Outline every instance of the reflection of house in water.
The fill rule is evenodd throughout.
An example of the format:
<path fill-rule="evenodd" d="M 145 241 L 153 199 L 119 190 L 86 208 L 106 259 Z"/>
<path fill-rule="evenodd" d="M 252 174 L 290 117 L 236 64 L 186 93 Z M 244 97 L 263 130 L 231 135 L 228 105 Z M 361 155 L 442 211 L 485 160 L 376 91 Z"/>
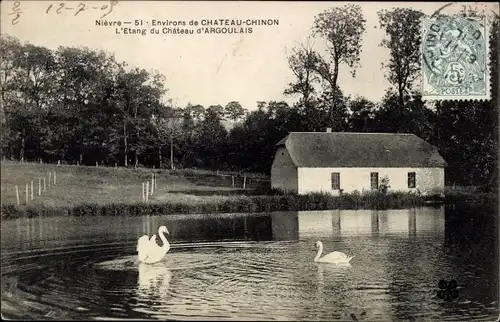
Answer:
<path fill-rule="evenodd" d="M 340 211 L 336 214 L 337 218 L 331 220 L 338 223 L 338 234 L 351 234 L 366 233 L 375 236 L 380 236 L 392 234 L 404 234 L 414 238 L 418 233 L 433 234 L 440 234 L 444 233 L 444 214 L 443 209 L 437 208 L 422 208 L 420 209 L 382 210 L 363 210 L 344 212 Z"/>
<path fill-rule="evenodd" d="M 300 234 L 331 234 L 334 238 L 335 236 L 363 234 L 375 236 L 381 236 L 393 234 L 405 234 L 411 237 L 415 237 L 418 233 L 433 234 L 444 234 L 444 208 L 421 208 L 419 209 L 385 210 L 355 210 L 311 211 L 299 212 L 300 230 Z"/>

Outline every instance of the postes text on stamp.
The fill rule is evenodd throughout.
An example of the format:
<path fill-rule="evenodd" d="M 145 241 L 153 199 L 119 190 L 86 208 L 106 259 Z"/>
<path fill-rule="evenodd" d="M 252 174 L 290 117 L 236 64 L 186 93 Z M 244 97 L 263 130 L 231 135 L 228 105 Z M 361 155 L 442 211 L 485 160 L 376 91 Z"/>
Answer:
<path fill-rule="evenodd" d="M 489 51 L 489 44 L 488 31 L 485 19 L 473 18 L 468 18 L 460 16 L 441 16 L 434 18 L 424 18 L 422 22 L 422 49 L 421 53 L 422 65 L 422 99 L 433 100 L 490 100 Z"/>

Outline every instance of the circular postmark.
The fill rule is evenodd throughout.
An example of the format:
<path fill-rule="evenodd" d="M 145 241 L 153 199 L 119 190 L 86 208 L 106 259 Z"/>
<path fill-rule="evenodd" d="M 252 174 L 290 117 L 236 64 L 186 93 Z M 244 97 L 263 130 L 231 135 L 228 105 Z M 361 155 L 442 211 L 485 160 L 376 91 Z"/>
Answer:
<path fill-rule="evenodd" d="M 422 42 L 423 56 L 423 65 L 424 73 L 428 83 L 437 89 L 460 87 L 467 89 L 484 87 L 487 58 L 486 55 L 486 48 L 487 42 L 484 31 L 484 24 L 481 20 L 457 16 L 444 16 L 436 18 L 424 20 L 424 30 Z"/>

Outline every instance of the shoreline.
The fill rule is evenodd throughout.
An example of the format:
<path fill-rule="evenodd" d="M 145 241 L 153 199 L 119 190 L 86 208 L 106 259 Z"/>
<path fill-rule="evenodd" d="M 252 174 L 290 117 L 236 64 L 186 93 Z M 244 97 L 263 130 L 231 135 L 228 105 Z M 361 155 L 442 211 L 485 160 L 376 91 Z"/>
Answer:
<path fill-rule="evenodd" d="M 42 216 L 46 217 L 53 216 L 128 216 L 190 214 L 244 213 L 253 212 L 294 211 L 335 210 L 365 210 L 370 209 L 374 210 L 393 209 L 416 208 L 454 203 L 489 203 L 496 202 L 493 193 L 478 199 L 465 200 L 462 195 L 446 195 L 444 199 L 434 199 L 409 193 L 391 192 L 386 194 L 379 193 L 357 194 L 344 194 L 340 196 L 334 196 L 318 193 L 303 195 L 282 194 L 266 195 L 241 195 L 234 199 L 226 200 L 215 199 L 198 203 L 178 202 L 159 202 L 105 203 L 101 204 L 93 203 L 82 203 L 78 205 L 57 207 L 41 205 L 22 205 L 6 204 L 2 205 L 2 212 L 1 216 L 2 220 Z"/>

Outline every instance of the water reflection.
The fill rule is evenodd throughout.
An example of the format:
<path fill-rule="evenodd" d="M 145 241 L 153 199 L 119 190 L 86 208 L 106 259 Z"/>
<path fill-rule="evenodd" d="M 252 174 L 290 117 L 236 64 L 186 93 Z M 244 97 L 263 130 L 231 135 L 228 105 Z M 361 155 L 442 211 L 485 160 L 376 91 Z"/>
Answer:
<path fill-rule="evenodd" d="M 2 232 L 1 236 L 2 252 L 19 251 L 31 252 L 38 249 L 51 249 L 57 245 L 58 248 L 79 245 L 109 245 L 119 243 L 136 243 L 139 237 L 146 234 L 150 236 L 156 233 L 159 226 L 166 225 L 170 232 L 169 240 L 174 244 L 180 242 L 187 243 L 217 241 L 279 241 L 298 240 L 298 212 L 276 212 L 274 213 L 244 214 L 229 214 L 177 215 L 130 217 L 45 217 L 24 218 L 2 221 Z"/>
<path fill-rule="evenodd" d="M 169 285 L 172 277 L 172 273 L 167 266 L 165 262 L 160 262 L 155 264 L 148 264 L 140 263 L 138 266 L 138 289 L 137 287 L 138 296 L 144 298 L 148 298 L 156 300 L 161 299 L 169 294 Z"/>
<path fill-rule="evenodd" d="M 8 290 L 11 306 L 18 306 L 17 312 L 29 311 L 31 318 L 42 318 L 57 306 L 67 313 L 77 310 L 80 318 L 100 318 L 212 319 L 371 320 L 459 320 L 482 319 L 498 315 L 497 221 L 491 208 L 442 208 L 343 211 L 277 212 L 269 214 L 179 215 L 134 217 L 36 218 L 2 221 L 2 290 Z M 165 261 L 152 265 L 139 264 L 136 259 L 135 247 L 138 236 L 154 234 L 160 225 L 166 225 L 171 232 L 172 248 Z M 315 240 L 323 240 L 326 253 L 337 250 L 355 256 L 348 267 L 314 263 Z M 460 288 L 458 300 L 449 304 L 434 296 L 440 278 L 457 280 Z M 27 300 L 37 302 L 30 306 L 23 304 Z M 42 311 L 40 302 L 50 308 Z"/>
<path fill-rule="evenodd" d="M 334 239 L 342 236 L 357 235 L 370 235 L 374 237 L 397 234 L 405 234 L 411 238 L 416 238 L 418 233 L 430 233 L 438 235 L 444 233 L 444 208 L 430 208 L 426 209 L 380 210 L 360 210 L 354 211 L 350 210 L 314 211 L 299 212 L 301 233 L 315 233 L 331 235 Z M 315 222 L 311 222 L 314 216 Z"/>

